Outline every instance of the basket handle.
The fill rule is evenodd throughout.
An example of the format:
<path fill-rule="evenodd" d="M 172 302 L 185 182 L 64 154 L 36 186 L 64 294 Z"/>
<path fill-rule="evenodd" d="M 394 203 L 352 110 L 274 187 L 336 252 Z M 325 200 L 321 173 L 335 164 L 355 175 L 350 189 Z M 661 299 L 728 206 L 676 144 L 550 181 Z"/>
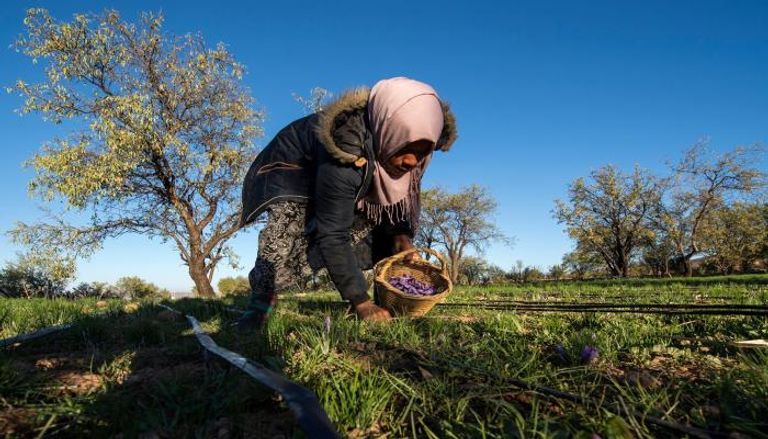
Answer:
<path fill-rule="evenodd" d="M 443 255 L 429 248 L 422 248 L 414 247 L 403 251 L 383 260 L 376 264 L 377 268 L 379 264 L 382 264 L 382 270 L 376 270 L 383 273 L 383 268 L 391 266 L 395 261 L 402 260 L 408 255 L 412 253 L 422 252 L 427 253 L 433 256 L 440 262 L 440 266 L 429 263 L 441 271 L 444 276 L 450 278 L 450 275 L 448 271 L 448 265 L 446 260 Z"/>

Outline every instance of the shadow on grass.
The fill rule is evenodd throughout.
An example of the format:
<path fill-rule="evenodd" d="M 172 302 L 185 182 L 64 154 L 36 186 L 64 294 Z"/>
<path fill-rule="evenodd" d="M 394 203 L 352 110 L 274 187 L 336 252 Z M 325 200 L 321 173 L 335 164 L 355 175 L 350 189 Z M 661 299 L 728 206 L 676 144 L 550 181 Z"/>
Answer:
<path fill-rule="evenodd" d="M 235 368 L 219 359 L 206 356 L 185 318 L 145 302 L 134 309 L 127 307 L 117 313 L 99 317 L 85 316 L 75 321 L 72 328 L 16 347 L 5 352 L 0 363 L 0 392 L 7 403 L 0 410 L 0 431 L 20 436 L 56 435 L 66 437 L 103 437 L 151 435 L 167 437 L 293 436 L 296 430 L 292 416 L 273 394 Z M 186 299 L 168 304 L 178 310 L 195 316 L 209 335 L 220 345 L 257 361 L 270 355 L 266 335 L 253 334 L 238 337 L 228 326 L 236 316 L 222 312 L 222 303 L 196 299 Z M 268 361 L 273 365 L 280 361 Z"/>

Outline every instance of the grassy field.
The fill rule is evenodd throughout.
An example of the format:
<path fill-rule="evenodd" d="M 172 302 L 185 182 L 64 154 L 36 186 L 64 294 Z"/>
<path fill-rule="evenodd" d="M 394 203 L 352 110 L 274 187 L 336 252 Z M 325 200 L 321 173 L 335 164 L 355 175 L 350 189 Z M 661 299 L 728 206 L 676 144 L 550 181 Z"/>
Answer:
<path fill-rule="evenodd" d="M 735 347 L 735 341 L 768 337 L 768 319 L 764 316 L 657 314 L 487 309 L 481 304 L 515 304 L 520 301 L 553 304 L 667 304 L 768 305 L 766 276 L 735 281 L 679 282 L 564 282 L 519 286 L 463 288 L 423 319 L 400 319 L 387 324 L 366 324 L 351 318 L 335 293 L 284 294 L 266 333 L 239 336 L 228 326 L 238 317 L 224 306 L 244 307 L 244 297 L 226 301 L 185 300 L 169 304 L 198 318 L 218 344 L 268 366 L 314 391 L 336 427 L 345 437 L 593 437 L 682 437 L 680 430 L 653 425 L 651 418 L 734 437 L 765 437 L 768 433 L 768 351 Z M 1 338 L 54 324 L 75 323 L 70 330 L 7 349 L 0 355 L 0 430 L 12 437 L 64 436 L 129 437 L 302 437 L 289 411 L 278 397 L 219 360 L 204 356 L 186 321 L 152 303 L 25 300 L 0 301 Z M 591 358 L 581 358 L 585 346 L 596 349 Z M 325 316 L 332 320 L 329 334 L 323 330 Z M 580 397 L 575 400 L 553 390 Z"/>

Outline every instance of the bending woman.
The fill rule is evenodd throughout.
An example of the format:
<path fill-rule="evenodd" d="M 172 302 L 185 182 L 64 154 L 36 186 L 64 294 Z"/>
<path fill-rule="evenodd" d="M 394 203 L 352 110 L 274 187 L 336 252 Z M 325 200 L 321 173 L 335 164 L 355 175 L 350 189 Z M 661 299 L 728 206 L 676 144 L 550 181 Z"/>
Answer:
<path fill-rule="evenodd" d="M 412 239 L 418 226 L 420 182 L 435 150 L 447 151 L 457 137 L 454 116 L 432 87 L 416 80 L 399 77 L 380 81 L 371 89 L 361 88 L 347 93 L 318 113 L 296 120 L 281 130 L 254 161 L 244 181 L 242 226 L 248 225 L 266 211 L 266 224 L 259 235 L 257 260 L 249 275 L 251 294 L 248 312 L 237 322 L 240 329 L 261 328 L 276 304 L 278 291 L 303 287 L 300 282 L 325 267 L 342 298 L 350 302 L 359 318 L 367 320 L 385 320 L 390 318 L 389 312 L 373 303 L 367 294 L 368 286 L 362 270 L 371 268 L 378 260 L 412 247 Z"/>

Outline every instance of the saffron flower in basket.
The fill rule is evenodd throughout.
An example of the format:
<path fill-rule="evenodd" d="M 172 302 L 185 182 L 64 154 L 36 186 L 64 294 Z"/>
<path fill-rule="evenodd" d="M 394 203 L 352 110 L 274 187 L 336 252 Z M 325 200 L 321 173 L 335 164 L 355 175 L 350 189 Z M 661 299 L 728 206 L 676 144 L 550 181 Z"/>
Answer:
<path fill-rule="evenodd" d="M 407 274 L 399 276 L 394 276 L 389 279 L 389 283 L 403 293 L 415 296 L 431 296 L 435 294 L 435 287 L 428 283 L 422 282 Z"/>

